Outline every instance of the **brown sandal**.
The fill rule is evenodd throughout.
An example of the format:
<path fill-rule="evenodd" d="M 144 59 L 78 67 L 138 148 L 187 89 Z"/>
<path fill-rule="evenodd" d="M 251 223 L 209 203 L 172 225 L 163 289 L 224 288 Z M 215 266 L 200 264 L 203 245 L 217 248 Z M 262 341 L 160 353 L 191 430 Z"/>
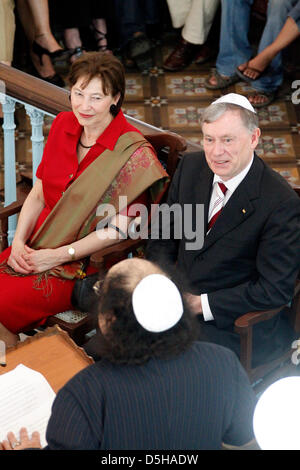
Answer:
<path fill-rule="evenodd" d="M 236 74 L 243 80 L 249 83 L 258 79 L 265 73 L 265 70 L 259 70 L 249 66 L 249 61 L 247 61 L 245 65 L 245 67 L 243 71 L 242 72 L 239 68 L 240 66 L 236 68 Z M 245 71 L 248 70 L 256 74 L 255 78 L 251 78 L 245 75 Z"/>
<path fill-rule="evenodd" d="M 217 70 L 218 69 L 213 69 L 211 74 L 208 79 L 205 80 L 204 84 L 206 88 L 211 89 L 222 89 L 227 87 L 239 81 L 239 77 L 236 75 L 234 75 L 230 77 L 226 77 L 220 74 Z M 210 83 L 210 79 L 214 76 L 216 80 L 216 84 L 214 85 Z"/>
<path fill-rule="evenodd" d="M 267 106 L 271 104 L 274 100 L 276 96 L 276 92 L 270 92 L 258 91 L 254 91 L 247 96 L 248 99 L 252 97 L 259 96 L 266 98 L 266 100 L 262 102 L 258 103 L 255 103 L 250 100 L 249 100 L 253 107 L 258 108 L 266 107 Z"/>

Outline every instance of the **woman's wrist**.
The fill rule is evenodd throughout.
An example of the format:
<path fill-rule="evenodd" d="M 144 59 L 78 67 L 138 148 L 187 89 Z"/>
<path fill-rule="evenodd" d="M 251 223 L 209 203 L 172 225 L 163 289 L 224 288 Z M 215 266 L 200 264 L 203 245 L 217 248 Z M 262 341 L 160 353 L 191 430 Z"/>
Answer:
<path fill-rule="evenodd" d="M 58 257 L 59 264 L 63 264 L 69 262 L 75 261 L 77 259 L 76 256 L 76 251 L 73 247 L 73 245 L 65 245 L 61 247 L 60 247 L 55 250 Z"/>
<path fill-rule="evenodd" d="M 23 239 L 18 236 L 15 235 L 13 240 L 12 242 L 12 246 L 17 245 L 23 245 L 23 247 L 26 243 Z"/>

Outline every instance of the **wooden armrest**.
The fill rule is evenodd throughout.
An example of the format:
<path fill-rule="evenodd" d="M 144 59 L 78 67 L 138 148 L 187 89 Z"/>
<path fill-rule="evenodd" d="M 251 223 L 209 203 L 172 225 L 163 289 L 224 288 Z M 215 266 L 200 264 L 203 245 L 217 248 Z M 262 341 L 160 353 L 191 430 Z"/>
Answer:
<path fill-rule="evenodd" d="M 7 206 L 0 209 L 0 220 L 6 219 L 12 215 L 17 214 L 21 210 L 23 203 L 24 202 L 19 201 L 15 201 Z"/>
<path fill-rule="evenodd" d="M 258 323 L 271 319 L 285 307 L 285 305 L 274 309 L 257 312 L 249 312 L 236 319 L 234 326 L 237 333 L 242 334 L 246 334 L 250 327 Z"/>
<path fill-rule="evenodd" d="M 166 152 L 166 156 L 162 157 L 162 155 L 160 155 L 165 162 L 167 167 L 167 171 L 170 177 L 172 177 L 176 169 L 178 162 L 179 154 L 185 151 L 187 147 L 186 142 L 184 138 L 172 132 L 168 131 L 168 132 L 159 133 L 155 134 L 145 134 L 145 138 L 149 141 L 159 155 L 161 149 L 169 148 L 170 149 Z"/>
<path fill-rule="evenodd" d="M 248 374 L 250 379 L 254 379 L 256 373 L 256 369 L 252 369 L 252 353 L 253 325 L 271 319 L 286 306 L 282 306 L 277 308 L 263 311 L 259 312 L 249 312 L 243 315 L 236 320 L 234 326 L 235 332 L 240 335 L 240 359 L 241 363 L 245 369 Z"/>
<path fill-rule="evenodd" d="M 22 208 L 23 202 L 19 201 L 15 201 L 7 206 L 0 209 L 0 222 L 1 220 L 0 229 L 0 251 L 2 251 L 8 247 L 8 228 L 9 220 L 8 222 L 9 217 L 16 214 L 20 212 L 21 208 Z"/>
<path fill-rule="evenodd" d="M 234 326 L 237 333 L 242 334 L 246 334 L 248 329 L 255 324 L 268 320 L 272 318 L 283 309 L 288 305 L 283 305 L 277 308 L 263 311 L 259 312 L 249 312 L 236 319 Z M 300 279 L 297 279 L 295 285 L 293 296 L 293 303 L 300 293 Z"/>
<path fill-rule="evenodd" d="M 155 148 L 160 147 L 167 146 L 171 148 L 172 150 L 175 149 L 179 152 L 185 151 L 187 147 L 185 139 L 181 136 L 175 133 L 168 131 L 169 132 L 165 132 L 156 134 L 146 134 L 145 137 Z"/>

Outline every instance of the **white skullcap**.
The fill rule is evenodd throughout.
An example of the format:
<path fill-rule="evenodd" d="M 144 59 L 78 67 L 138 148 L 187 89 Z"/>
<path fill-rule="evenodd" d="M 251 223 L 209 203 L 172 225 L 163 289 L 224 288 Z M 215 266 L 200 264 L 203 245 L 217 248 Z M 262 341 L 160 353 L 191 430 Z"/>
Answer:
<path fill-rule="evenodd" d="M 148 331 L 156 333 L 165 331 L 174 326 L 180 319 L 183 313 L 183 305 L 181 295 L 177 287 L 170 279 L 163 275 L 159 274 L 151 274 L 142 279 L 137 285 L 133 291 L 132 300 L 133 310 L 139 324 Z"/>
<path fill-rule="evenodd" d="M 225 95 L 224 95 L 219 98 L 212 103 L 213 104 L 226 103 L 237 105 L 255 113 L 257 112 L 255 110 L 249 101 L 245 96 L 238 94 L 234 93 L 230 93 Z"/>

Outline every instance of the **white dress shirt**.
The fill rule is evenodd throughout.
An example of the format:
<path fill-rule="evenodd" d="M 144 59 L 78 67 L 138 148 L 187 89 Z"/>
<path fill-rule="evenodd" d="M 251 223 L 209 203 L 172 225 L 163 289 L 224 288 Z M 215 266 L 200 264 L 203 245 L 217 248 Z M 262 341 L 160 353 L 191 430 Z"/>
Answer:
<path fill-rule="evenodd" d="M 226 185 L 227 189 L 224 200 L 223 207 L 225 206 L 228 201 L 235 190 L 247 174 L 253 162 L 254 154 L 249 164 L 237 175 L 230 179 L 226 181 L 222 181 L 222 180 L 218 175 L 214 174 L 213 184 L 213 188 L 210 203 L 209 210 L 209 214 L 210 214 L 214 205 L 216 197 L 217 197 L 216 188 L 218 182 L 221 182 Z M 214 320 L 214 318 L 209 305 L 208 298 L 207 294 L 201 294 L 201 300 L 203 315 L 205 321 L 209 321 Z"/>

